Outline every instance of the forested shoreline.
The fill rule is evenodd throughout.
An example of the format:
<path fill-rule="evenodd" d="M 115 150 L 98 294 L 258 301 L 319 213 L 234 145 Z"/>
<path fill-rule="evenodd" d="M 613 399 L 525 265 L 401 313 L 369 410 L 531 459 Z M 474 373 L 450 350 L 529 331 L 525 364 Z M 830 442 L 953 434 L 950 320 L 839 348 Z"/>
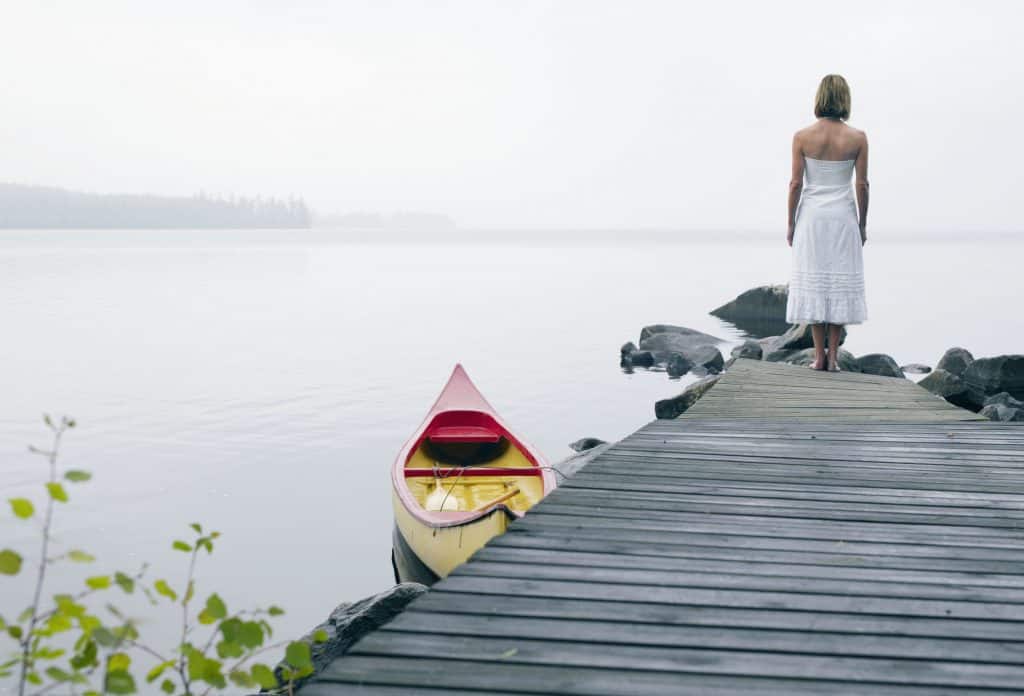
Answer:
<path fill-rule="evenodd" d="M 211 197 L 204 194 L 186 197 L 128 194 L 97 194 L 78 192 L 59 188 L 0 183 L 0 229 L 86 228 L 130 229 L 135 228 L 310 228 L 313 214 L 301 198 L 284 199 L 255 197 Z"/>

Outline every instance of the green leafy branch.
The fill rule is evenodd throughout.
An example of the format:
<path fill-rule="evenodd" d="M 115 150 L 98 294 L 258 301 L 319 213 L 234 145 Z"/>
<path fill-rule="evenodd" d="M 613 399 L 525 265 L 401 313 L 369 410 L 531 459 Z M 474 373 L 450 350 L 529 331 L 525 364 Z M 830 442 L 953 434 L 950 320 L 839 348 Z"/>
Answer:
<path fill-rule="evenodd" d="M 132 694 L 138 691 L 132 652 L 153 661 L 144 675 L 145 683 L 156 684 L 166 695 L 205 696 L 233 685 L 292 694 L 295 681 L 313 673 L 311 644 L 301 641 L 271 641 L 273 631 L 270 620 L 285 613 L 279 607 L 231 612 L 218 592 L 208 595 L 200 608 L 193 605 L 196 594 L 195 572 L 201 552 L 211 556 L 220 532 L 205 532 L 199 522 L 189 525 L 195 536 L 190 541 L 174 540 L 171 548 L 188 555 L 187 571 L 182 585 L 174 586 L 164 578 L 146 582 L 147 564 L 133 575 L 119 571 L 85 577 L 85 588 L 77 593 L 52 595 L 52 606 L 44 607 L 42 600 L 48 569 L 62 562 L 92 563 L 95 557 L 78 548 L 51 557 L 52 527 L 55 508 L 71 500 L 62 482 L 83 483 L 92 479 L 88 471 L 72 469 L 59 473 L 57 463 L 62 437 L 76 422 L 65 416 L 56 422 L 49 415 L 43 417 L 54 438 L 48 450 L 30 447 L 30 451 L 44 457 L 48 465 L 45 505 L 41 519 L 40 560 L 30 605 L 9 623 L 0 614 L 0 629 L 19 646 L 11 658 L 0 664 L 0 680 L 16 676 L 18 696 L 24 696 L 29 687 L 38 687 L 33 696 L 45 695 L 62 686 L 81 696 Z M 129 596 L 139 590 L 153 606 L 170 604 L 179 608 L 181 630 L 177 643 L 168 650 L 155 648 L 140 637 L 139 622 L 108 601 L 104 606 L 109 617 L 105 622 L 87 603 L 116 588 Z M 0 549 L 0 574 L 18 575 L 24 567 L 23 555 L 12 549 Z M 22 520 L 37 520 L 36 506 L 27 497 L 8 500 L 13 515 Z M 285 658 L 276 671 L 256 658 L 283 649 Z M 326 632 L 318 631 L 312 642 L 327 641 Z M 202 641 L 196 635 L 205 628 L 209 631 Z"/>

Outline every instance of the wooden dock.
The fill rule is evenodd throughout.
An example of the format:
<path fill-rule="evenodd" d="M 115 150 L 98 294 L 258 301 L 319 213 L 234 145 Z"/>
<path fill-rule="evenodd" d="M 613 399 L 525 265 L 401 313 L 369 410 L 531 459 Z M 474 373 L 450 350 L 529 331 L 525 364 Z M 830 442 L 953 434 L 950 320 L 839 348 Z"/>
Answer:
<path fill-rule="evenodd" d="M 933 397 L 907 380 L 852 374 L 817 373 L 805 368 L 741 360 L 683 418 L 652 422 L 597 457 L 511 528 L 383 628 L 369 635 L 302 689 L 302 696 L 456 694 L 570 694 L 643 696 L 650 694 L 1020 694 L 1024 689 L 1024 426 L 988 422 Z"/>

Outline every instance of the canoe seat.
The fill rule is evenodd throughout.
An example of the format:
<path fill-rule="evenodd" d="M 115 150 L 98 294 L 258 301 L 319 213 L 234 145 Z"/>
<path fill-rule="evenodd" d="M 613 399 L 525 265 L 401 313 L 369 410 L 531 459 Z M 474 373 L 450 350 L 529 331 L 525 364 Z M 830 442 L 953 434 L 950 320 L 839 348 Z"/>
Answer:
<path fill-rule="evenodd" d="M 468 425 L 454 425 L 452 426 L 435 426 L 427 431 L 426 436 L 431 442 L 438 443 L 495 443 L 501 439 L 501 434 L 485 427 Z"/>

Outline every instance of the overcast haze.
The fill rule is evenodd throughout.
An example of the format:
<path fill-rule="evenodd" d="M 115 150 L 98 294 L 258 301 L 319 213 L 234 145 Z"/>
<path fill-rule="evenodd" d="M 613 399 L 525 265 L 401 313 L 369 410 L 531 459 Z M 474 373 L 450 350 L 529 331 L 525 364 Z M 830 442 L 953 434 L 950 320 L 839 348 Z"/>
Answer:
<path fill-rule="evenodd" d="M 14 2 L 3 0 L 0 47 L 4 68 L 0 117 L 0 180 L 106 192 L 302 195 L 317 212 L 422 210 L 447 213 L 465 227 L 639 227 L 782 230 L 793 131 L 812 121 L 812 95 L 822 74 L 839 71 L 852 83 L 854 126 L 868 131 L 872 155 L 870 228 L 890 230 L 1016 230 L 1023 149 L 1019 123 L 1024 101 L 1024 59 L 1020 54 L 1021 2 L 822 3 L 706 2 L 240 2 Z"/>

